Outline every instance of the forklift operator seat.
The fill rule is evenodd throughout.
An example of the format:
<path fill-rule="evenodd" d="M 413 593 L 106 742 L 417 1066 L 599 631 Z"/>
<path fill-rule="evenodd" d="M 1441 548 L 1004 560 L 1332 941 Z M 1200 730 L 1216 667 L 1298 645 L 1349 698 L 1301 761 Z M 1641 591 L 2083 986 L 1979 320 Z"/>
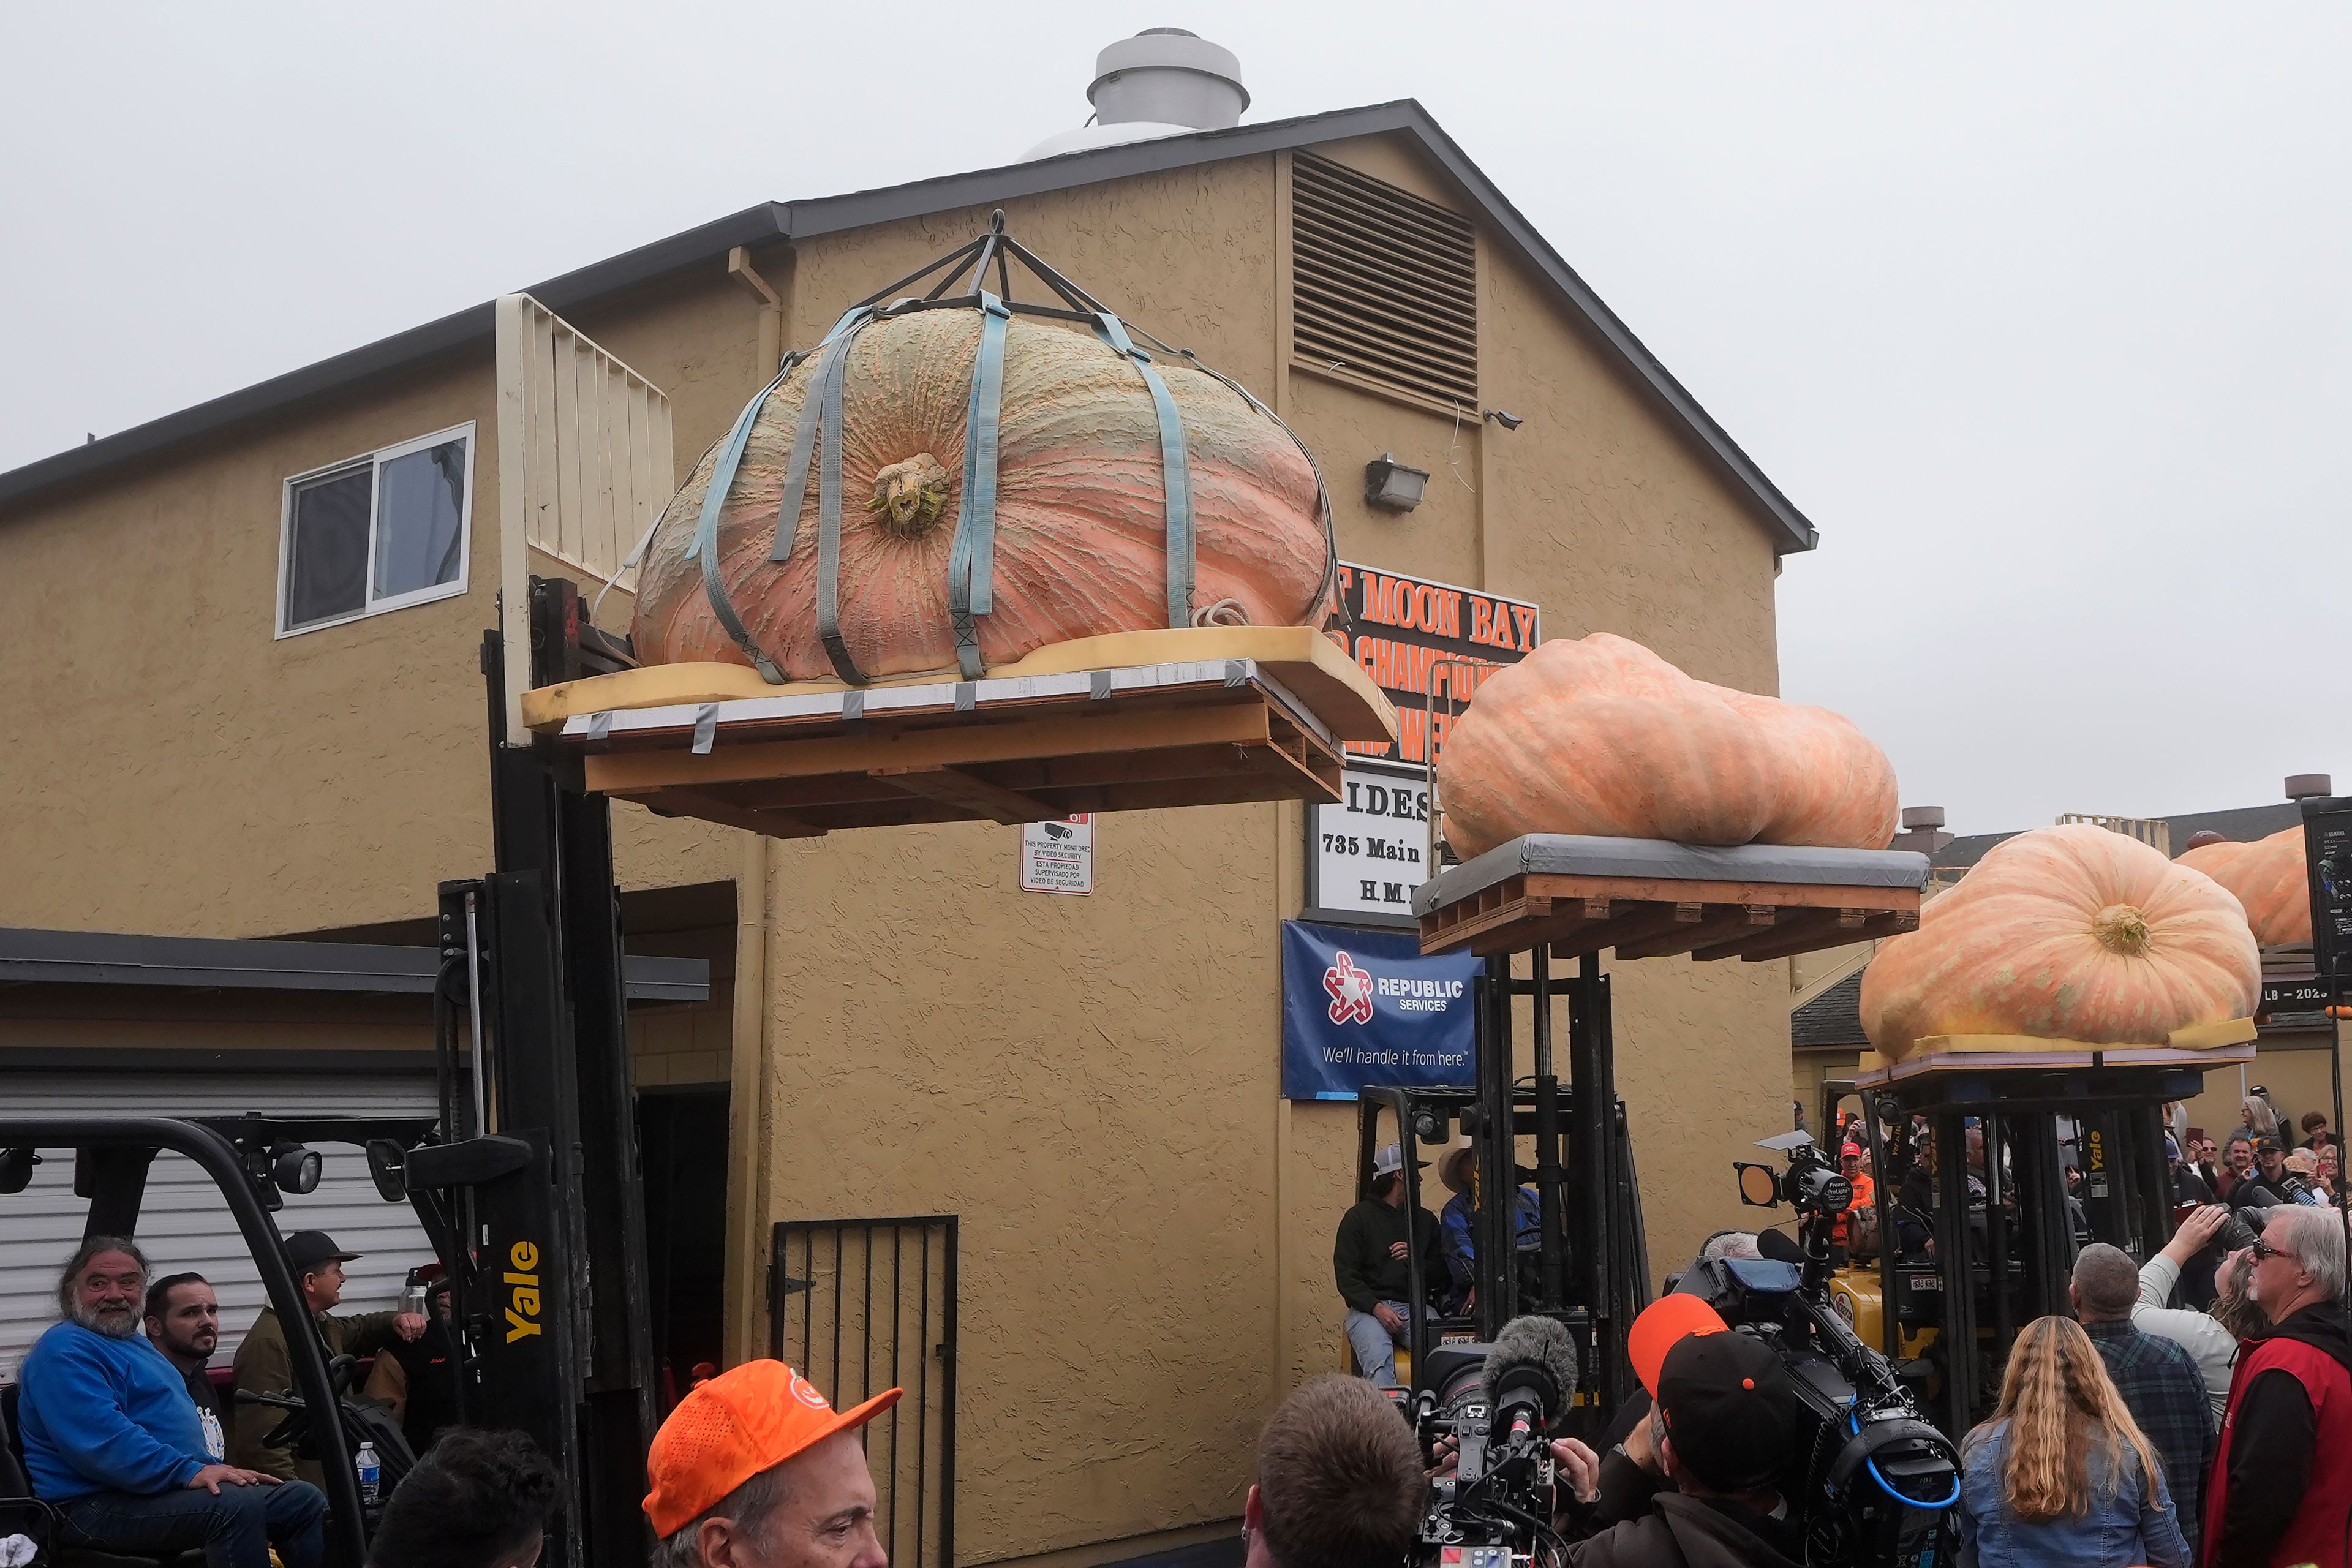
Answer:
<path fill-rule="evenodd" d="M 205 1559 L 201 1548 L 161 1556 L 113 1552 L 97 1549 L 66 1545 L 58 1539 L 63 1521 L 55 1509 L 35 1498 L 25 1465 L 16 1421 L 20 1385 L 0 1385 L 0 1534 L 21 1533 L 30 1535 L 42 1549 L 38 1561 L 54 1568 L 203 1568 Z"/>

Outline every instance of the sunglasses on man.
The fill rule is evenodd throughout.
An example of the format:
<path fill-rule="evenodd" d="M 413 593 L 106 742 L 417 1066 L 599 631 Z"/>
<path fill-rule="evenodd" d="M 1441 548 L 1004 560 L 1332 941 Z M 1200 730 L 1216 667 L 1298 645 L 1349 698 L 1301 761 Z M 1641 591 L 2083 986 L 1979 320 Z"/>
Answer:
<path fill-rule="evenodd" d="M 2275 1257 L 2295 1258 L 2296 1255 L 2285 1249 L 2273 1247 L 2257 1238 L 2252 1245 L 2254 1260 L 2258 1262 Z"/>

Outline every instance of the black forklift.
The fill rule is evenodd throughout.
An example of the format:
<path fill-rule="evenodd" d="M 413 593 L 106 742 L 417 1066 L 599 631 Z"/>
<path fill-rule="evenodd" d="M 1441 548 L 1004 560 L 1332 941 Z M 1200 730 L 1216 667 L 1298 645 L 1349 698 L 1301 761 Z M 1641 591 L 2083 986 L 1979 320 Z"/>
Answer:
<path fill-rule="evenodd" d="M 2144 1262 L 2171 1240 L 2177 1204 L 2160 1108 L 2200 1093 L 2204 1072 L 2252 1057 L 2251 1045 L 2202 1053 L 2208 1060 L 2132 1061 L 2133 1056 L 2189 1057 L 2190 1052 L 2052 1052 L 2021 1064 L 1992 1053 L 1957 1062 L 1941 1058 L 1823 1083 L 1821 1126 L 1837 1128 L 1841 1110 L 1856 1110 L 1874 1175 L 1875 1262 L 1852 1264 L 1832 1279 L 1832 1300 L 1891 1363 L 1946 1431 L 1956 1438 L 1987 1415 L 1997 1400 L 2000 1376 L 2017 1328 L 2044 1314 L 2068 1312 L 2070 1270 L 2082 1244 L 2105 1241 Z M 1932 1202 L 1923 1209 L 1902 1203 L 1902 1188 L 1918 1165 L 1927 1166 Z"/>
<path fill-rule="evenodd" d="M 1492 1342 L 1507 1322 L 1522 1316 L 1548 1317 L 1567 1327 L 1578 1343 L 1580 1380 L 1575 1402 L 1582 1415 L 1615 1410 L 1633 1386 L 1622 1343 L 1624 1328 L 1650 1300 L 1650 1268 L 1633 1151 L 1622 1101 L 1612 1092 L 1609 978 L 1589 954 L 1574 976 L 1556 975 L 1549 945 L 1538 944 L 1525 977 L 1514 977 L 1509 954 L 1490 955 L 1474 983 L 1474 1088 L 1367 1087 L 1359 1097 L 1358 1196 L 1370 1196 L 1376 1152 L 1391 1142 L 1403 1147 L 1403 1201 L 1409 1211 L 1423 1203 L 1419 1151 L 1450 1144 L 1457 1129 L 1475 1148 L 1474 1297 L 1468 1310 L 1449 1315 L 1441 1310 L 1452 1281 L 1428 1279 L 1419 1254 L 1412 1258 L 1406 1400 L 1433 1386 L 1433 1348 Z M 1516 997 L 1529 1000 L 1534 1073 L 1514 1079 L 1513 1031 Z M 1555 1070 L 1553 999 L 1566 999 L 1570 1080 L 1564 1087 Z M 1521 1235 L 1519 1193 L 1535 1192 L 1538 1225 L 1532 1237 Z"/>

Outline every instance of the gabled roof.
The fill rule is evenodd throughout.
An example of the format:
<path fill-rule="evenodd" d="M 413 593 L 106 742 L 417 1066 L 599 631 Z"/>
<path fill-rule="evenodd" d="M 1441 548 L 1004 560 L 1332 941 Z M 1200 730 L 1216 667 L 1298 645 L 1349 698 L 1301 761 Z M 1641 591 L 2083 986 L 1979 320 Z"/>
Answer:
<path fill-rule="evenodd" d="M 1869 1048 L 1869 1040 L 1860 1022 L 1859 997 L 1864 971 L 1859 968 L 1792 1011 L 1790 1026 L 1792 1048 Z"/>
<path fill-rule="evenodd" d="M 838 196 L 761 205 L 532 287 L 527 292 L 561 315 L 688 267 L 722 257 L 735 245 L 757 247 L 1138 175 L 1383 133 L 1409 137 L 1457 184 L 1507 246 L 1558 291 L 1563 302 L 1696 442 L 1719 473 L 1750 500 L 1776 536 L 1776 553 L 1809 550 L 1818 542 L 1811 524 L 1413 100 L 1076 152 L 1055 157 Z M 0 508 L 386 373 L 418 368 L 491 342 L 494 308 L 488 302 L 0 475 Z"/>
<path fill-rule="evenodd" d="M 2226 839 L 2243 842 L 2263 838 L 2297 825 L 2301 820 L 2299 806 L 2291 801 L 2263 805 L 2183 814 L 2155 819 L 2168 823 L 2173 856 L 2177 857 L 2186 849 L 2189 838 L 2198 831 L 2210 829 L 2221 833 Z M 2023 830 L 1960 837 L 1930 856 L 1932 870 L 1962 870 L 1973 867 L 1992 848 Z"/>

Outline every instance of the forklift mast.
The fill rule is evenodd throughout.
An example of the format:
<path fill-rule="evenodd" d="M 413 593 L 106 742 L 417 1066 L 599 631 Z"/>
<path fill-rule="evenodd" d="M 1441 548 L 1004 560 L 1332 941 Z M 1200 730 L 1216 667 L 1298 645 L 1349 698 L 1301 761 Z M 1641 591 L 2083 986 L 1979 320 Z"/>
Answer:
<path fill-rule="evenodd" d="M 530 1148 L 516 1170 L 467 1186 L 456 1309 L 471 1350 L 467 1401 L 479 1420 L 528 1432 L 556 1462 L 565 1483 L 549 1561 L 584 1567 L 642 1568 L 649 1541 L 639 1508 L 656 1409 L 643 1200 L 628 1066 L 621 932 L 608 802 L 583 789 L 578 766 L 529 738 L 507 734 L 501 635 L 528 635 L 533 688 L 625 666 L 625 657 L 583 620 L 571 582 L 530 578 L 528 606 L 500 605 L 504 631 L 485 633 L 481 660 L 487 686 L 495 868 L 486 878 L 441 885 L 438 929 L 446 1023 L 463 1014 L 471 1048 L 464 1059 L 447 1038 L 440 1054 L 442 1101 L 451 1140 L 499 1133 Z"/>

